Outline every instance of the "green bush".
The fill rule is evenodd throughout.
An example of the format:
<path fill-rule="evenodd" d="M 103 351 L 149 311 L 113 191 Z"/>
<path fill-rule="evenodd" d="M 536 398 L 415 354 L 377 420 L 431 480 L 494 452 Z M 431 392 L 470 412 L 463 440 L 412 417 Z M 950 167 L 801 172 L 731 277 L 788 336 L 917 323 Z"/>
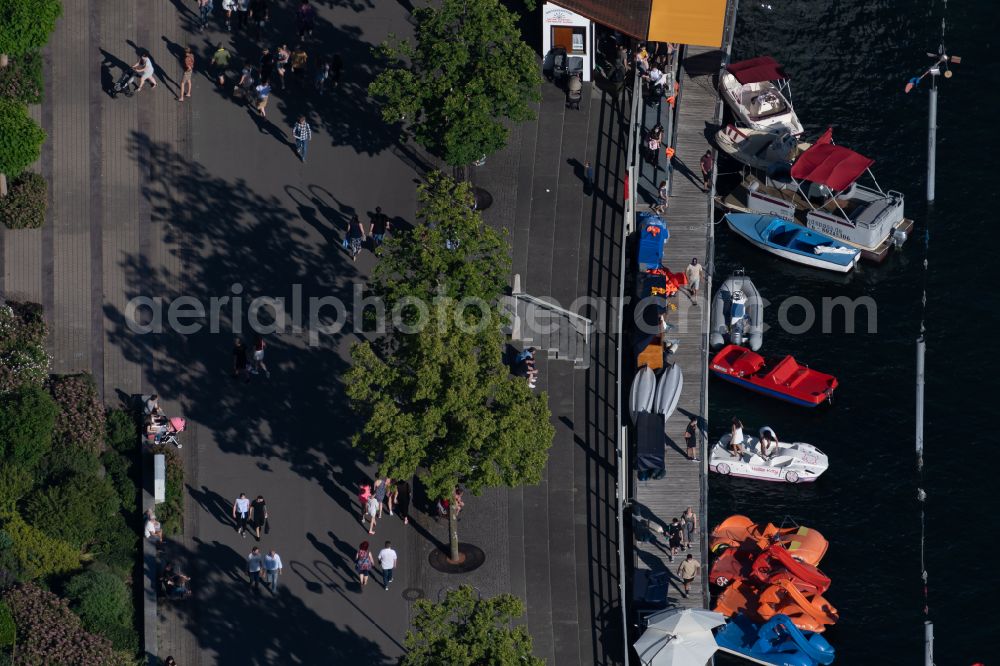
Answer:
<path fill-rule="evenodd" d="M 184 495 L 184 472 L 182 459 L 175 448 L 161 444 L 151 448 L 152 454 L 161 453 L 165 455 L 166 472 L 165 501 L 156 507 L 156 514 L 165 535 L 175 536 L 183 534 Z"/>
<path fill-rule="evenodd" d="M 134 652 L 138 651 L 138 636 L 134 627 L 134 613 L 131 592 L 122 579 L 109 571 L 92 569 L 77 574 L 66 585 L 65 596 L 70 602 L 70 608 L 79 615 L 85 629 L 108 638 L 115 648 Z"/>
<path fill-rule="evenodd" d="M 10 177 L 16 177 L 39 158 L 41 146 L 46 137 L 44 130 L 29 116 L 26 107 L 17 101 L 0 98 L 0 172 Z M 0 17 L 4 13 L 0 11 Z M 11 0 L 0 0 L 2 2 Z"/>
<path fill-rule="evenodd" d="M 37 489 L 28 497 L 24 505 L 24 519 L 51 537 L 66 542 L 81 549 L 89 546 L 97 541 L 97 536 L 104 524 L 118 512 L 119 500 L 110 481 L 96 476 L 78 475 L 68 477 L 60 483 Z"/>
<path fill-rule="evenodd" d="M 30 492 L 35 484 L 35 478 L 27 469 L 12 463 L 0 463 L 0 514 L 13 513 L 16 509 L 17 503 Z"/>
<path fill-rule="evenodd" d="M 44 47 L 55 27 L 55 23 L 62 13 L 62 3 L 58 0 L 33 0 L 29 2 L 22 0 L 0 0 L 0 52 L 16 56 Z"/>
<path fill-rule="evenodd" d="M 124 666 L 135 661 L 130 655 L 115 651 L 108 639 L 85 631 L 80 620 L 69 607 L 68 602 L 45 590 L 31 584 L 22 584 L 8 591 L 4 597 L 11 610 L 18 628 L 17 664 L 100 664 L 104 666 Z"/>
<path fill-rule="evenodd" d="M 47 181 L 39 174 L 30 171 L 26 171 L 9 183 L 8 195 L 0 198 L 0 223 L 10 229 L 40 228 L 45 222 L 48 200 L 48 190 Z"/>
<path fill-rule="evenodd" d="M 49 387 L 53 398 L 60 409 L 53 433 L 53 440 L 57 445 L 72 446 L 79 446 L 96 455 L 103 451 L 105 432 L 105 411 L 92 376 L 86 372 L 81 374 L 53 376 Z"/>
<path fill-rule="evenodd" d="M 105 522 L 101 531 L 96 535 L 97 541 L 92 550 L 98 561 L 107 566 L 110 570 L 124 578 L 129 576 L 135 567 L 138 560 L 141 524 L 130 526 L 123 514 L 118 514 Z M 134 514 L 138 523 L 138 514 Z"/>
<path fill-rule="evenodd" d="M 58 482 L 62 479 L 78 475 L 87 476 L 96 476 L 100 468 L 100 459 L 89 451 L 81 447 L 53 443 L 52 448 L 43 461 L 43 466 L 47 474 L 47 478 L 53 482 Z"/>
<path fill-rule="evenodd" d="M 9 607 L 5 602 L 0 601 L 0 648 L 5 648 L 13 645 L 16 641 L 16 626 Z"/>
<path fill-rule="evenodd" d="M 140 432 L 135 417 L 129 412 L 122 409 L 109 409 L 106 415 L 106 449 L 111 449 L 130 456 L 136 453 L 139 443 Z"/>
<path fill-rule="evenodd" d="M 33 49 L 21 56 L 9 58 L 8 67 L 0 69 L 0 96 L 20 101 L 25 104 L 36 104 L 42 102 L 43 82 L 43 61 L 40 53 Z"/>
<path fill-rule="evenodd" d="M 2 517 L 2 530 L 10 544 L 2 553 L 3 559 L 8 566 L 16 567 L 15 577 L 31 580 L 50 575 L 72 572 L 80 567 L 80 554 L 78 549 L 63 541 L 49 536 L 40 530 L 27 523 L 17 514 L 7 514 Z"/>
<path fill-rule="evenodd" d="M 137 512 L 138 485 L 133 474 L 133 466 L 131 461 L 128 457 L 113 451 L 106 451 L 101 458 L 106 474 L 116 491 L 122 510 L 126 512 Z M 0 491 L 0 499 L 2 499 L 2 491 Z"/>
<path fill-rule="evenodd" d="M 27 385 L 0 397 L 0 458 L 11 461 L 29 468 L 33 468 L 52 446 L 52 432 L 59 409 L 48 393 L 40 387 Z"/>
<path fill-rule="evenodd" d="M 5 308 L 0 308 L 0 350 L 6 350 L 19 346 L 44 345 L 48 330 L 44 317 L 44 313 L 41 304 L 30 302 L 8 301 Z"/>

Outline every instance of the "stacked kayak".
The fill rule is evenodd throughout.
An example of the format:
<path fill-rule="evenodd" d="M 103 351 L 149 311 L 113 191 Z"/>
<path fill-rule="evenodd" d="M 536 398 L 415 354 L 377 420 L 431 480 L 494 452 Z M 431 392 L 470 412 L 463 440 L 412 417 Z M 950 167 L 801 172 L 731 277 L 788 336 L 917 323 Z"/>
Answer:
<path fill-rule="evenodd" d="M 715 585 L 726 588 L 718 597 L 714 610 L 730 618 L 740 613 L 754 624 L 763 624 L 778 615 L 784 615 L 800 630 L 820 633 L 839 619 L 837 610 L 823 595 L 829 588 L 832 581 L 816 567 L 827 550 L 827 541 L 819 532 L 803 527 L 779 528 L 769 523 L 762 526 L 752 522 L 748 517 L 736 515 L 729 518 L 713 530 L 711 538 L 712 551 L 717 555 L 710 571 L 710 579 Z"/>
<path fill-rule="evenodd" d="M 778 614 L 762 625 L 755 624 L 744 614 L 736 614 L 715 636 L 718 646 L 726 651 L 746 656 L 761 662 L 778 666 L 826 666 L 834 661 L 834 649 L 820 634 L 799 630 L 788 616 Z"/>

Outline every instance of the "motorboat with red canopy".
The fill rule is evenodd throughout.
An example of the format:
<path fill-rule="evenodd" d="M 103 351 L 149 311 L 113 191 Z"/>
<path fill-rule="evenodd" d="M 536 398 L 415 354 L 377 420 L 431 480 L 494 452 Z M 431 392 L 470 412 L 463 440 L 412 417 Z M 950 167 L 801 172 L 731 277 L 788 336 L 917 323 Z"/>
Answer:
<path fill-rule="evenodd" d="M 828 129 L 813 145 L 799 155 L 789 169 L 775 163 L 763 178 L 751 173 L 746 174 L 740 186 L 719 201 L 723 206 L 735 212 L 758 213 L 790 220 L 843 242 L 860 250 L 862 258 L 874 261 L 883 260 L 891 247 L 900 247 L 906 240 L 914 222 L 904 216 L 904 196 L 896 190 L 883 191 L 870 170 L 875 161 L 846 147 L 832 143 L 832 130 Z M 858 181 L 866 174 L 875 188 L 861 185 Z"/>
<path fill-rule="evenodd" d="M 837 379 L 833 376 L 799 364 L 791 355 L 787 356 L 775 364 L 769 365 L 762 356 L 744 347 L 728 344 L 714 356 L 710 364 L 710 369 L 716 376 L 759 393 L 805 407 L 814 407 L 829 399 L 838 385 Z"/>
<path fill-rule="evenodd" d="M 788 133 L 797 136 L 803 132 L 803 128 L 796 115 L 791 103 L 789 78 L 780 64 L 769 55 L 729 64 L 720 76 L 720 91 L 723 98 L 733 111 L 739 122 L 752 129 Z"/>

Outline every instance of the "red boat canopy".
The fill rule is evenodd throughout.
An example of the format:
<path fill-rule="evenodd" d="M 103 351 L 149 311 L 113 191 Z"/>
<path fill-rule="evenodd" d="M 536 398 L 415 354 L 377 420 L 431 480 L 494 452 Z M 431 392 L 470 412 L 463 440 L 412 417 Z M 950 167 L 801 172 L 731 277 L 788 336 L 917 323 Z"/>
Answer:
<path fill-rule="evenodd" d="M 782 65 L 768 55 L 730 64 L 726 68 L 737 80 L 741 84 L 747 84 L 767 81 L 784 80 L 789 78 L 785 73 Z"/>
<path fill-rule="evenodd" d="M 798 180 L 806 180 L 824 185 L 833 190 L 839 191 L 848 187 L 872 165 L 875 161 L 847 148 L 829 143 L 817 143 L 805 151 L 794 163 L 791 169 L 791 176 Z"/>

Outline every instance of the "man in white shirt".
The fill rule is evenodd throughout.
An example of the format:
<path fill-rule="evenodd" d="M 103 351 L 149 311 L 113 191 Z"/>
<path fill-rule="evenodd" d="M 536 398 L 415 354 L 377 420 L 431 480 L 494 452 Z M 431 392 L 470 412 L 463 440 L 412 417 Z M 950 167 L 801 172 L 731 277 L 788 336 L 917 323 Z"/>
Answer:
<path fill-rule="evenodd" d="M 272 548 L 264 559 L 264 567 L 269 585 L 272 592 L 276 594 L 278 578 L 282 570 L 282 563 L 280 557 Z"/>
<path fill-rule="evenodd" d="M 245 493 L 240 493 L 239 497 L 234 502 L 232 512 L 232 516 L 236 520 L 238 531 L 244 539 L 246 535 L 247 522 L 249 517 L 250 502 Z"/>
<path fill-rule="evenodd" d="M 147 513 L 147 519 L 144 528 L 144 537 L 153 541 L 158 542 L 162 541 L 162 530 L 161 525 L 157 520 L 151 509 Z"/>
<path fill-rule="evenodd" d="M 248 572 L 252 589 L 257 590 L 260 580 L 263 559 L 259 548 L 254 546 L 247 558 Z"/>
<path fill-rule="evenodd" d="M 389 585 L 393 580 L 393 572 L 397 559 L 397 553 L 391 546 L 391 541 L 386 541 L 383 549 L 378 554 L 378 559 L 383 573 L 384 589 L 388 590 Z"/>

